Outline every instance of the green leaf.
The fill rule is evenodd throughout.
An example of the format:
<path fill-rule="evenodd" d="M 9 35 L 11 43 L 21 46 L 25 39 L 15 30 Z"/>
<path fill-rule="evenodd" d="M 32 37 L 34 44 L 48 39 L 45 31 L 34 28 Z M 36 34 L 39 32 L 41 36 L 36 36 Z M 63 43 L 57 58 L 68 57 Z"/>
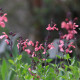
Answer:
<path fill-rule="evenodd" d="M 52 59 L 46 59 L 46 63 L 47 61 L 48 63 L 52 61 Z"/>
<path fill-rule="evenodd" d="M 8 80 L 13 80 L 14 79 L 14 75 L 15 75 L 13 71 L 11 69 L 8 74 Z"/>
<path fill-rule="evenodd" d="M 33 57 L 33 58 L 35 62 L 39 61 L 40 60 L 36 57 Z"/>
<path fill-rule="evenodd" d="M 65 54 L 67 55 L 64 55 L 64 59 L 68 59 L 66 60 L 70 59 L 70 58 L 69 54 Z"/>
<path fill-rule="evenodd" d="M 12 64 L 14 64 L 14 61 L 10 59 L 11 60 L 7 60 Z"/>
<path fill-rule="evenodd" d="M 60 67 L 59 69 L 60 71 L 64 71 L 64 69 Z"/>
<path fill-rule="evenodd" d="M 75 56 L 72 60 L 71 58 L 71 64 L 72 66 L 75 62 Z"/>
<path fill-rule="evenodd" d="M 22 55 L 19 55 L 18 58 L 18 60 L 21 60 L 22 59 Z"/>
<path fill-rule="evenodd" d="M 3 80 L 7 80 L 8 69 L 7 64 L 4 58 L 3 60 L 1 70 L 2 78 Z"/>
<path fill-rule="evenodd" d="M 57 55 L 55 56 L 60 59 L 61 59 L 61 56 Z"/>

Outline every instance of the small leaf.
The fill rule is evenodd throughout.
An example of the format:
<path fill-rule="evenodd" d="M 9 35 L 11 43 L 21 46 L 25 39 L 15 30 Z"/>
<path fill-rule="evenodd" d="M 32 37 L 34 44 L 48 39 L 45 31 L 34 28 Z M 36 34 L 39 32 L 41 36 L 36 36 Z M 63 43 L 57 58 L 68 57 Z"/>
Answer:
<path fill-rule="evenodd" d="M 10 59 L 11 60 L 7 60 L 12 64 L 14 64 L 14 61 Z"/>
<path fill-rule="evenodd" d="M 57 55 L 55 56 L 60 59 L 61 59 L 61 56 Z"/>
<path fill-rule="evenodd" d="M 70 58 L 69 54 L 65 54 L 67 55 L 64 55 L 64 59 L 68 59 L 66 60 L 70 59 Z"/>
<path fill-rule="evenodd" d="M 1 69 L 2 79 L 5 80 L 6 80 L 8 72 L 8 69 L 7 64 L 4 58 L 3 60 Z"/>
<path fill-rule="evenodd" d="M 19 55 L 18 60 L 21 60 L 22 59 L 22 55 Z"/>
<path fill-rule="evenodd" d="M 46 59 L 46 63 L 47 61 L 48 63 L 52 61 L 52 59 Z"/>

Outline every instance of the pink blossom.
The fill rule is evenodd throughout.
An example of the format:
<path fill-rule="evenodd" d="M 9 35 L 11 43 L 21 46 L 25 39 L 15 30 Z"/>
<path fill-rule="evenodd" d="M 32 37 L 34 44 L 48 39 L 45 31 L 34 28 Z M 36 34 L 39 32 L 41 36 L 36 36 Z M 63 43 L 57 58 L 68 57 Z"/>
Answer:
<path fill-rule="evenodd" d="M 39 43 L 37 40 L 36 43 L 35 47 L 37 47 Z"/>
<path fill-rule="evenodd" d="M 72 50 L 66 49 L 66 53 L 72 53 Z"/>
<path fill-rule="evenodd" d="M 63 37 L 62 35 L 63 39 L 65 39 L 67 35 L 66 33 Z"/>
<path fill-rule="evenodd" d="M 34 51 L 32 54 L 32 57 L 35 57 L 36 55 Z"/>
<path fill-rule="evenodd" d="M 28 68 L 29 71 L 31 71 L 31 68 Z"/>
<path fill-rule="evenodd" d="M 79 26 L 75 24 L 77 23 L 72 23 L 72 21 L 70 21 L 67 23 L 63 21 L 61 24 L 61 28 L 65 28 L 67 30 L 72 30 L 77 28 L 75 27 L 77 27 Z"/>
<path fill-rule="evenodd" d="M 1 34 L 0 39 L 2 39 L 6 36 L 4 35 L 2 35 Z"/>
<path fill-rule="evenodd" d="M 48 24 L 48 28 L 47 26 L 46 30 L 51 30 L 52 28 L 51 29 L 50 24 Z"/>
<path fill-rule="evenodd" d="M 50 29 L 52 30 L 56 29 L 58 32 L 58 28 L 54 27 L 57 25 L 55 23 L 54 26 Z"/>
<path fill-rule="evenodd" d="M 4 32 L 2 32 L 5 36 L 6 39 L 8 39 L 8 35 Z"/>
<path fill-rule="evenodd" d="M 19 44 L 21 43 L 18 43 L 17 45 L 18 51 L 19 49 Z"/>
<path fill-rule="evenodd" d="M 23 42 L 23 50 L 27 47 L 26 42 L 27 41 Z"/>
<path fill-rule="evenodd" d="M 35 51 L 39 51 L 39 48 L 37 47 L 35 47 Z"/>
<path fill-rule="evenodd" d="M 60 44 L 59 47 L 61 52 L 64 52 L 63 45 L 64 47 L 64 41 L 60 40 Z"/>
<path fill-rule="evenodd" d="M 53 45 L 53 43 L 49 44 L 48 43 L 48 48 L 51 49 L 55 48 Z"/>
<path fill-rule="evenodd" d="M 31 53 L 30 49 L 25 49 L 25 53 L 26 51 L 29 55 Z"/>
<path fill-rule="evenodd" d="M 53 26 L 51 29 L 52 30 L 56 29 L 58 32 L 58 28 L 57 28 Z"/>
<path fill-rule="evenodd" d="M 39 49 L 40 51 L 40 49 L 44 49 L 43 45 L 42 47 L 43 44 L 40 44 Z"/>
<path fill-rule="evenodd" d="M 63 21 L 61 24 L 61 28 L 65 28 L 67 24 L 65 24 L 67 23 Z"/>
<path fill-rule="evenodd" d="M 71 47 L 76 48 L 73 44 L 72 46 L 73 42 L 71 42 L 68 46 L 69 49 Z"/>
<path fill-rule="evenodd" d="M 27 44 L 30 46 L 30 45 L 34 46 L 34 43 L 31 41 L 30 40 Z"/>
<path fill-rule="evenodd" d="M 54 27 L 57 25 L 55 23 L 53 27 L 50 26 L 50 23 L 46 29 L 47 30 L 52 30 L 56 29 L 58 32 L 58 28 Z"/>
<path fill-rule="evenodd" d="M 67 40 L 70 40 L 74 38 L 74 35 L 72 34 L 67 34 L 66 37 Z"/>
<path fill-rule="evenodd" d="M 2 38 L 6 37 L 4 38 L 8 39 L 8 36 L 5 32 L 1 32 L 5 35 L 1 35 L 0 38 L 0 39 L 4 39 Z"/>
<path fill-rule="evenodd" d="M 46 50 L 45 48 L 43 54 L 46 54 Z"/>
<path fill-rule="evenodd" d="M 3 21 L 7 22 L 8 21 L 6 15 L 8 14 L 6 13 L 2 16 L 0 16 L 0 26 L 4 28 L 5 27 L 5 23 Z"/>
<path fill-rule="evenodd" d="M 63 52 L 64 52 L 64 50 L 61 46 L 60 48 L 60 51 Z"/>
<path fill-rule="evenodd" d="M 6 39 L 5 38 L 5 42 L 9 45 L 9 41 Z"/>
<path fill-rule="evenodd" d="M 75 30 L 68 30 L 68 33 L 71 34 L 77 34 L 77 31 Z"/>

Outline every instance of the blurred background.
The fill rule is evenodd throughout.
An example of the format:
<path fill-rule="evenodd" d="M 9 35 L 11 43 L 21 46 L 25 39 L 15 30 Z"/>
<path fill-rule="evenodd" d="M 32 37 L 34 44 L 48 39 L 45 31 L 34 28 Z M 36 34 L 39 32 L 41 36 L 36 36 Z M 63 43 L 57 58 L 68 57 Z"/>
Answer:
<path fill-rule="evenodd" d="M 80 26 L 80 0 L 0 0 L 0 8 L 2 8 L 3 12 L 3 13 L 7 13 L 8 15 L 7 14 L 8 22 L 6 24 L 6 28 L 4 28 L 4 29 L 0 27 L 0 34 L 2 34 L 1 32 L 5 31 L 7 33 L 13 31 L 11 32 L 16 33 L 20 35 L 25 39 L 28 38 L 28 39 L 33 41 L 33 42 L 38 40 L 39 42 L 43 42 L 47 34 L 46 28 L 51 21 L 54 23 L 52 24 L 56 23 L 57 25 L 56 27 L 60 29 L 58 30 L 62 30 L 60 28 L 61 22 L 65 20 L 65 18 L 69 18 L 73 20 L 76 17 L 78 17 L 77 25 L 78 23 Z M 11 53 L 9 49 L 6 49 L 7 44 L 6 43 L 1 41 L 0 46 L 0 64 L 2 63 L 2 59 L 4 56 L 6 60 L 7 58 L 7 60 L 11 58 L 13 56 L 9 56 L 11 55 Z M 56 31 L 56 30 L 53 32 L 51 32 L 51 36 L 50 39 L 49 37 L 50 41 L 52 41 L 57 38 L 59 38 L 59 32 Z M 16 45 L 17 44 L 16 41 L 13 47 L 13 54 L 15 57 L 17 53 L 18 55 L 18 51 Z M 23 61 L 25 62 L 27 61 L 30 65 L 30 58 L 26 58 L 28 57 L 27 52 L 23 57 Z M 80 32 L 77 28 L 78 33 L 80 33 Z M 0 66 L 1 68 L 1 64 Z M 0 72 L 1 74 L 1 70 Z M 1 77 L 0 78 L 2 80 Z"/>
<path fill-rule="evenodd" d="M 0 8 L 2 8 L 4 13 L 5 13 L 9 14 L 7 15 L 8 19 L 8 23 L 6 23 L 6 26 L 9 31 L 13 31 L 15 34 L 15 32 L 20 34 L 22 37 L 27 38 L 28 38 L 33 41 L 37 40 L 41 42 L 43 42 L 43 39 L 44 41 L 46 34 L 47 36 L 47 32 L 45 28 L 46 28 L 49 23 L 51 23 L 51 19 L 53 19 L 53 23 L 56 23 L 58 28 L 60 28 L 60 23 L 64 20 L 65 20 L 66 17 L 71 17 L 73 20 L 76 16 L 77 17 L 79 18 L 80 16 L 80 0 L 0 0 Z M 55 30 L 52 34 L 52 37 L 51 40 L 52 38 L 51 42 L 54 38 L 58 38 L 58 32 L 56 31 Z M 79 21 L 80 21 L 80 20 L 77 20 Z M 79 22 L 78 23 L 79 25 Z"/>

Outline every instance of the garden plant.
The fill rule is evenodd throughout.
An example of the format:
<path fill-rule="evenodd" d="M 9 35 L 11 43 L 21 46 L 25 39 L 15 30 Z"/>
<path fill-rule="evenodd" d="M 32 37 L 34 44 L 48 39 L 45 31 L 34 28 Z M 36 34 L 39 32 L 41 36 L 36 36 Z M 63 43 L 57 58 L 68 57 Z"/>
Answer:
<path fill-rule="evenodd" d="M 16 34 L 17 33 L 9 32 L 9 34 L 3 31 L 1 35 L 0 36 L 0 40 L 2 40 L 4 38 L 7 45 L 8 47 L 9 45 L 10 51 L 8 55 L 6 51 L 7 57 L 5 58 L 1 58 L 0 71 L 0 80 L 80 80 L 80 62 L 76 51 L 75 50 L 77 45 L 76 44 L 77 37 L 76 37 L 78 33 L 77 34 L 76 28 L 80 27 L 78 26 L 80 25 L 76 25 L 75 21 L 76 23 L 77 18 L 74 18 L 73 20 L 66 18 L 64 22 L 63 20 L 61 23 L 61 28 L 65 30 L 67 32 L 64 34 L 58 29 L 57 24 L 51 22 L 51 24 L 48 24 L 48 27 L 46 29 L 48 33 L 45 38 L 45 39 L 44 43 L 39 43 L 38 41 L 34 42 L 32 40 L 26 39 L 24 40 L 21 36 L 17 39 L 16 43 L 13 48 L 13 43 L 12 39 Z M 54 43 L 49 42 L 50 34 L 50 33 L 55 30 L 58 32 L 59 32 L 58 52 L 60 52 L 64 55 L 62 56 L 56 55 L 55 61 L 54 59 L 49 58 L 49 54 L 48 50 L 55 49 Z M 8 20 L 6 16 L 7 16 L 7 13 L 5 13 L 0 15 L 0 26 L 3 28 L 5 28 L 5 22 L 9 21 Z M 72 40 L 75 42 L 70 42 L 70 40 Z"/>

